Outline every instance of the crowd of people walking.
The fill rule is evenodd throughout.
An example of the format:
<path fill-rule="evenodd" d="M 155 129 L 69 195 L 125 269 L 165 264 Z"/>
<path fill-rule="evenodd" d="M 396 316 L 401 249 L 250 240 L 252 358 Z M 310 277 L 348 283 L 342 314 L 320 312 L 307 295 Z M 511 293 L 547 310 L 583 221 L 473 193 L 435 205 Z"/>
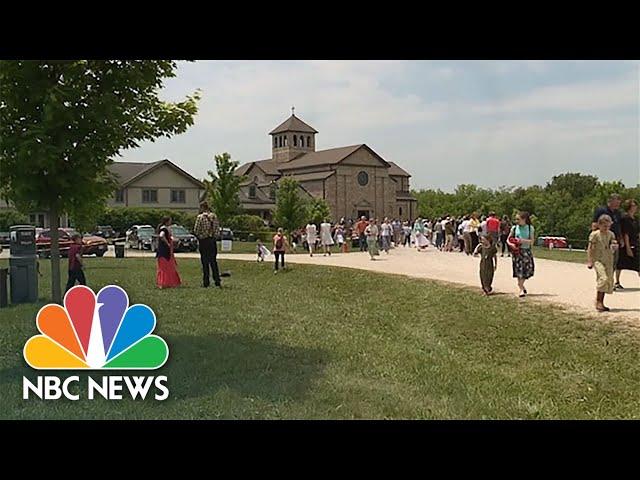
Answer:
<path fill-rule="evenodd" d="M 446 215 L 432 219 L 419 217 L 412 221 L 386 217 L 382 219 L 361 217 L 355 221 L 343 218 L 333 225 L 327 218 L 318 224 L 310 220 L 305 227 L 291 232 L 290 239 L 280 227 L 272 239 L 275 273 L 285 268 L 285 253 L 302 248 L 311 256 L 321 253 L 329 257 L 333 251 L 348 252 L 353 248 L 368 254 L 372 262 L 383 252 L 387 256 L 393 248 L 415 249 L 422 252 L 430 248 L 446 253 L 458 252 L 480 258 L 479 269 L 480 284 L 485 295 L 493 294 L 493 277 L 498 265 L 497 256 L 511 256 L 512 276 L 516 279 L 519 298 L 528 294 L 525 282 L 535 275 L 535 264 L 532 247 L 536 241 L 536 234 L 529 212 L 519 211 L 512 222 L 508 215 L 499 216 L 492 211 L 481 217 L 475 212 L 461 216 Z M 620 281 L 621 270 L 631 270 L 640 274 L 638 204 L 636 200 L 628 199 L 623 205 L 619 195 L 610 195 L 607 205 L 596 208 L 593 216 L 587 249 L 588 258 L 587 267 L 596 273 L 596 310 L 609 311 L 604 304 L 605 295 L 624 289 Z M 212 276 L 215 287 L 222 286 L 217 261 L 216 236 L 220 228 L 218 221 L 206 202 L 202 202 L 193 230 L 198 239 L 203 274 L 202 287 L 209 287 Z M 173 249 L 170 217 L 164 217 L 158 226 L 157 271 L 156 282 L 159 289 L 179 286 L 181 282 Z M 258 261 L 262 261 L 271 253 L 261 241 L 257 243 Z M 75 259 L 73 255 L 69 270 L 77 277 Z"/>

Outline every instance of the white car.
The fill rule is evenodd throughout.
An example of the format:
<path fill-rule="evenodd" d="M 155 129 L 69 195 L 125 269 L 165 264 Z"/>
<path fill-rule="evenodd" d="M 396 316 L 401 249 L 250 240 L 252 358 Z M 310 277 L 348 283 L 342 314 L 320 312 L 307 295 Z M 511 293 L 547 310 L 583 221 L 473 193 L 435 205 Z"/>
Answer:
<path fill-rule="evenodd" d="M 128 229 L 125 234 L 125 244 L 130 248 L 136 248 L 140 250 L 147 249 L 151 249 L 152 241 L 152 237 L 156 230 L 150 225 L 134 225 Z"/>

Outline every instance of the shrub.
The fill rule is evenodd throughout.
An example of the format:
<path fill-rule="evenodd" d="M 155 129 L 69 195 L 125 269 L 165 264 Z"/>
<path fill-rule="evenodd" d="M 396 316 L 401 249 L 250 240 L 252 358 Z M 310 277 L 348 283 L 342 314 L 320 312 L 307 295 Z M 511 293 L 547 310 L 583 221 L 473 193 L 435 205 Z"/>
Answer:
<path fill-rule="evenodd" d="M 10 209 L 0 211 L 0 231 L 9 231 L 10 227 L 14 225 L 20 225 L 29 224 L 29 220 L 27 216 L 17 211 L 17 210 Z"/>
<path fill-rule="evenodd" d="M 227 223 L 222 226 L 229 228 L 234 231 L 238 231 L 259 232 L 267 230 L 261 217 L 254 215 L 243 214 L 231 217 Z"/>
<path fill-rule="evenodd" d="M 170 216 L 174 223 L 182 225 L 189 230 L 193 228 L 195 220 L 195 214 L 191 212 L 187 212 L 165 209 L 156 209 L 133 207 L 107 207 L 96 219 L 96 225 L 111 225 L 118 234 L 123 234 L 131 226 L 135 224 L 148 224 L 156 227 L 163 216 Z"/>

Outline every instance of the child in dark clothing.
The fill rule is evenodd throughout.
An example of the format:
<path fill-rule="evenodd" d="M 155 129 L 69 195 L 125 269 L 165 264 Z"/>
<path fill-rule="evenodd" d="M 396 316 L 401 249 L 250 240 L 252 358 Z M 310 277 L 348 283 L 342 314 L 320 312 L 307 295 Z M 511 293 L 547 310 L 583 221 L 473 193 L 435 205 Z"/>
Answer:
<path fill-rule="evenodd" d="M 489 295 L 493 292 L 492 285 L 495 270 L 497 269 L 497 248 L 492 236 L 486 234 L 481 236 L 481 241 L 474 251 L 474 257 L 479 253 L 481 254 L 480 269 L 480 276 L 482 288 L 485 295 Z"/>
<path fill-rule="evenodd" d="M 76 281 L 81 285 L 86 285 L 86 279 L 83 271 L 82 252 L 82 240 L 80 235 L 76 233 L 72 237 L 72 242 L 73 242 L 69 248 L 68 257 L 68 280 L 65 291 L 67 291 L 75 285 Z"/>

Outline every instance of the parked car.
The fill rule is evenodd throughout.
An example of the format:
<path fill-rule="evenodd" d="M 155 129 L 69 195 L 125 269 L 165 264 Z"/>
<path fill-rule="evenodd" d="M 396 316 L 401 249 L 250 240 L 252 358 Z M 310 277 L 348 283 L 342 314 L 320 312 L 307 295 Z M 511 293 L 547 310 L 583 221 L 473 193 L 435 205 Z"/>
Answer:
<path fill-rule="evenodd" d="M 175 225 L 175 224 L 170 227 L 172 233 L 173 241 L 174 251 L 187 251 L 192 252 L 198 250 L 198 241 L 196 236 L 188 232 L 186 228 L 180 225 Z M 151 246 L 152 251 L 157 251 L 158 237 L 154 232 L 152 239 Z"/>
<path fill-rule="evenodd" d="M 83 255 L 90 255 L 94 254 L 99 257 L 102 257 L 108 249 L 107 241 L 103 238 L 89 234 L 85 234 L 82 238 L 83 250 Z M 36 235 L 36 247 L 42 257 L 50 257 L 51 233 L 51 229 L 43 229 Z M 72 242 L 71 237 L 77 233 L 73 228 L 59 228 L 59 247 L 61 256 L 66 257 L 70 246 Z"/>
<path fill-rule="evenodd" d="M 566 237 L 542 236 L 538 238 L 538 245 L 549 248 L 551 244 L 554 248 L 567 248 L 568 242 Z"/>
<path fill-rule="evenodd" d="M 141 250 L 146 249 L 151 249 L 152 240 L 155 230 L 151 225 L 133 225 L 126 233 L 125 244 L 130 248 L 136 248 Z"/>
<path fill-rule="evenodd" d="M 101 237 L 105 239 L 109 243 L 113 243 L 113 241 L 116 237 L 116 233 L 111 225 L 104 226 L 98 226 L 93 234 L 93 235 Z"/>

